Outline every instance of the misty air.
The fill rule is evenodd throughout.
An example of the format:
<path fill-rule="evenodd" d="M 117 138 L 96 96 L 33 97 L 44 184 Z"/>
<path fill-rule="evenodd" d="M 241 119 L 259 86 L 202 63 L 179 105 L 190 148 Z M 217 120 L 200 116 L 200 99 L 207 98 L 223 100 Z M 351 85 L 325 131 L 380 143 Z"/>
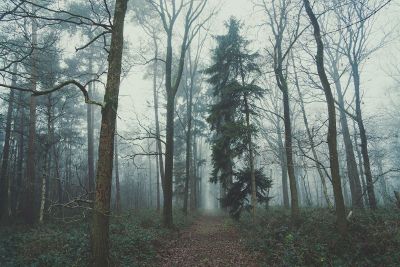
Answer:
<path fill-rule="evenodd" d="M 1 0 L 0 8 L 0 266 L 91 266 L 95 267 L 128 266 L 400 266 L 400 7 L 400 2 L 392 0 Z"/>

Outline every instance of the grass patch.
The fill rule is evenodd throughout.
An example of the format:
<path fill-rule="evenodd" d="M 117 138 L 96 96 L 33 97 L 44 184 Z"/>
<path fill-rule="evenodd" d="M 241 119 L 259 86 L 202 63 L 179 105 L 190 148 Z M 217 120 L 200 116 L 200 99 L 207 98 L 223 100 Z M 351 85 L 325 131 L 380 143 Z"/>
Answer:
<path fill-rule="evenodd" d="M 400 213 L 396 210 L 379 210 L 375 212 L 367 211 L 355 211 L 349 223 L 349 235 L 345 238 L 340 237 L 336 231 L 334 214 L 324 209 L 306 209 L 301 212 L 302 221 L 301 226 L 295 229 L 290 227 L 290 211 L 279 209 L 271 209 L 266 211 L 261 211 L 254 224 L 249 215 L 245 215 L 237 224 L 248 248 L 261 254 L 261 264 L 268 266 L 400 266 Z"/>

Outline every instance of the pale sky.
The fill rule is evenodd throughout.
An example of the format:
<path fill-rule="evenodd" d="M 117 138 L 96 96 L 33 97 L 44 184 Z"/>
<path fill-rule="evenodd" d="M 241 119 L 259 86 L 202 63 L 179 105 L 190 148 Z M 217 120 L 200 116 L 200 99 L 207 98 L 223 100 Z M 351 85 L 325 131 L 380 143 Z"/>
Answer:
<path fill-rule="evenodd" d="M 369 58 L 362 74 L 362 85 L 364 92 L 364 104 L 363 109 L 371 114 L 381 111 L 388 103 L 389 89 L 393 84 L 393 80 L 387 75 L 395 61 L 394 56 L 400 51 L 399 40 L 387 44 L 385 48 L 378 51 Z M 134 66 L 128 77 L 123 80 L 120 93 L 120 101 L 119 114 L 120 120 L 119 125 L 121 130 L 126 129 L 125 124 L 131 125 L 136 119 L 135 112 L 141 117 L 153 119 L 152 107 L 148 108 L 148 103 L 152 104 L 153 97 L 152 84 L 151 79 L 147 80 L 143 79 L 143 66 Z M 234 16 L 243 21 L 245 25 L 243 30 L 246 34 L 247 38 L 258 44 L 262 44 L 267 41 L 267 36 L 253 27 L 263 22 L 263 14 L 257 14 L 253 9 L 253 0 L 225 0 L 227 1 L 209 0 L 211 6 L 217 5 L 221 6 L 221 10 L 213 20 L 211 34 L 223 34 L 225 30 L 223 22 Z M 374 36 L 371 42 L 378 42 L 383 30 L 387 32 L 399 24 L 400 19 L 397 15 L 400 9 L 395 3 L 388 8 L 383 9 L 376 16 L 375 31 Z M 140 43 L 145 41 L 147 37 L 141 33 L 140 29 L 129 20 L 127 20 L 125 28 L 125 38 L 131 42 L 131 49 L 138 49 Z M 210 38 L 208 47 L 203 54 L 207 57 L 203 59 L 208 63 L 210 54 L 207 52 L 214 44 Z M 263 47 L 257 47 L 257 49 L 263 49 Z M 395 33 L 398 37 L 399 32 Z"/>

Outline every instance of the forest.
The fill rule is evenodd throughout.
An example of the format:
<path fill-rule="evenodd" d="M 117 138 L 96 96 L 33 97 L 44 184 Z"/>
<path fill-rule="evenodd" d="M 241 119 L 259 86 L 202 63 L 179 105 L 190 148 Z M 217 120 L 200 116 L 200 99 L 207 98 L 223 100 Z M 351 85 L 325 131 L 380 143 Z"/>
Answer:
<path fill-rule="evenodd" d="M 0 8 L 0 266 L 370 266 L 400 266 L 400 17 L 400 2 L 391 0 L 1 0 Z"/>

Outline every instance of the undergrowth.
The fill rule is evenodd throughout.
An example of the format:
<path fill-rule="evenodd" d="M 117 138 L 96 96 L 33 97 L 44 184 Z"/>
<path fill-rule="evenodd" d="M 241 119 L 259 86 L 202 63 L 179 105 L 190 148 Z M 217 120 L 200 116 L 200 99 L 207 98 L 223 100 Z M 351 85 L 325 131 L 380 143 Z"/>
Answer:
<path fill-rule="evenodd" d="M 323 209 L 313 209 L 303 210 L 301 216 L 301 225 L 295 228 L 291 228 L 289 211 L 280 209 L 270 209 L 259 214 L 255 221 L 248 215 L 244 216 L 237 224 L 249 249 L 260 255 L 260 261 L 263 266 L 400 266 L 400 214 L 398 210 L 358 211 L 354 212 L 349 221 L 348 235 L 344 238 L 337 233 L 335 226 L 335 217 L 333 213 Z"/>
<path fill-rule="evenodd" d="M 13 266 L 49 266 L 53 267 L 62 266 L 88 266 L 90 261 L 89 225 L 85 220 L 73 223 L 51 222 L 29 228 L 22 225 L 17 225 L 0 228 L 0 266 L 4 267 Z M 110 250 L 111 260 L 114 266 L 151 266 L 156 256 L 158 248 L 162 239 L 173 233 L 163 228 L 161 224 L 161 217 L 158 212 L 151 210 L 144 210 L 124 213 L 119 216 L 113 216 L 111 220 L 110 229 L 110 234 L 111 246 Z M 177 229 L 182 228 L 191 223 L 191 217 L 185 217 L 180 211 L 174 211 L 174 222 Z"/>

